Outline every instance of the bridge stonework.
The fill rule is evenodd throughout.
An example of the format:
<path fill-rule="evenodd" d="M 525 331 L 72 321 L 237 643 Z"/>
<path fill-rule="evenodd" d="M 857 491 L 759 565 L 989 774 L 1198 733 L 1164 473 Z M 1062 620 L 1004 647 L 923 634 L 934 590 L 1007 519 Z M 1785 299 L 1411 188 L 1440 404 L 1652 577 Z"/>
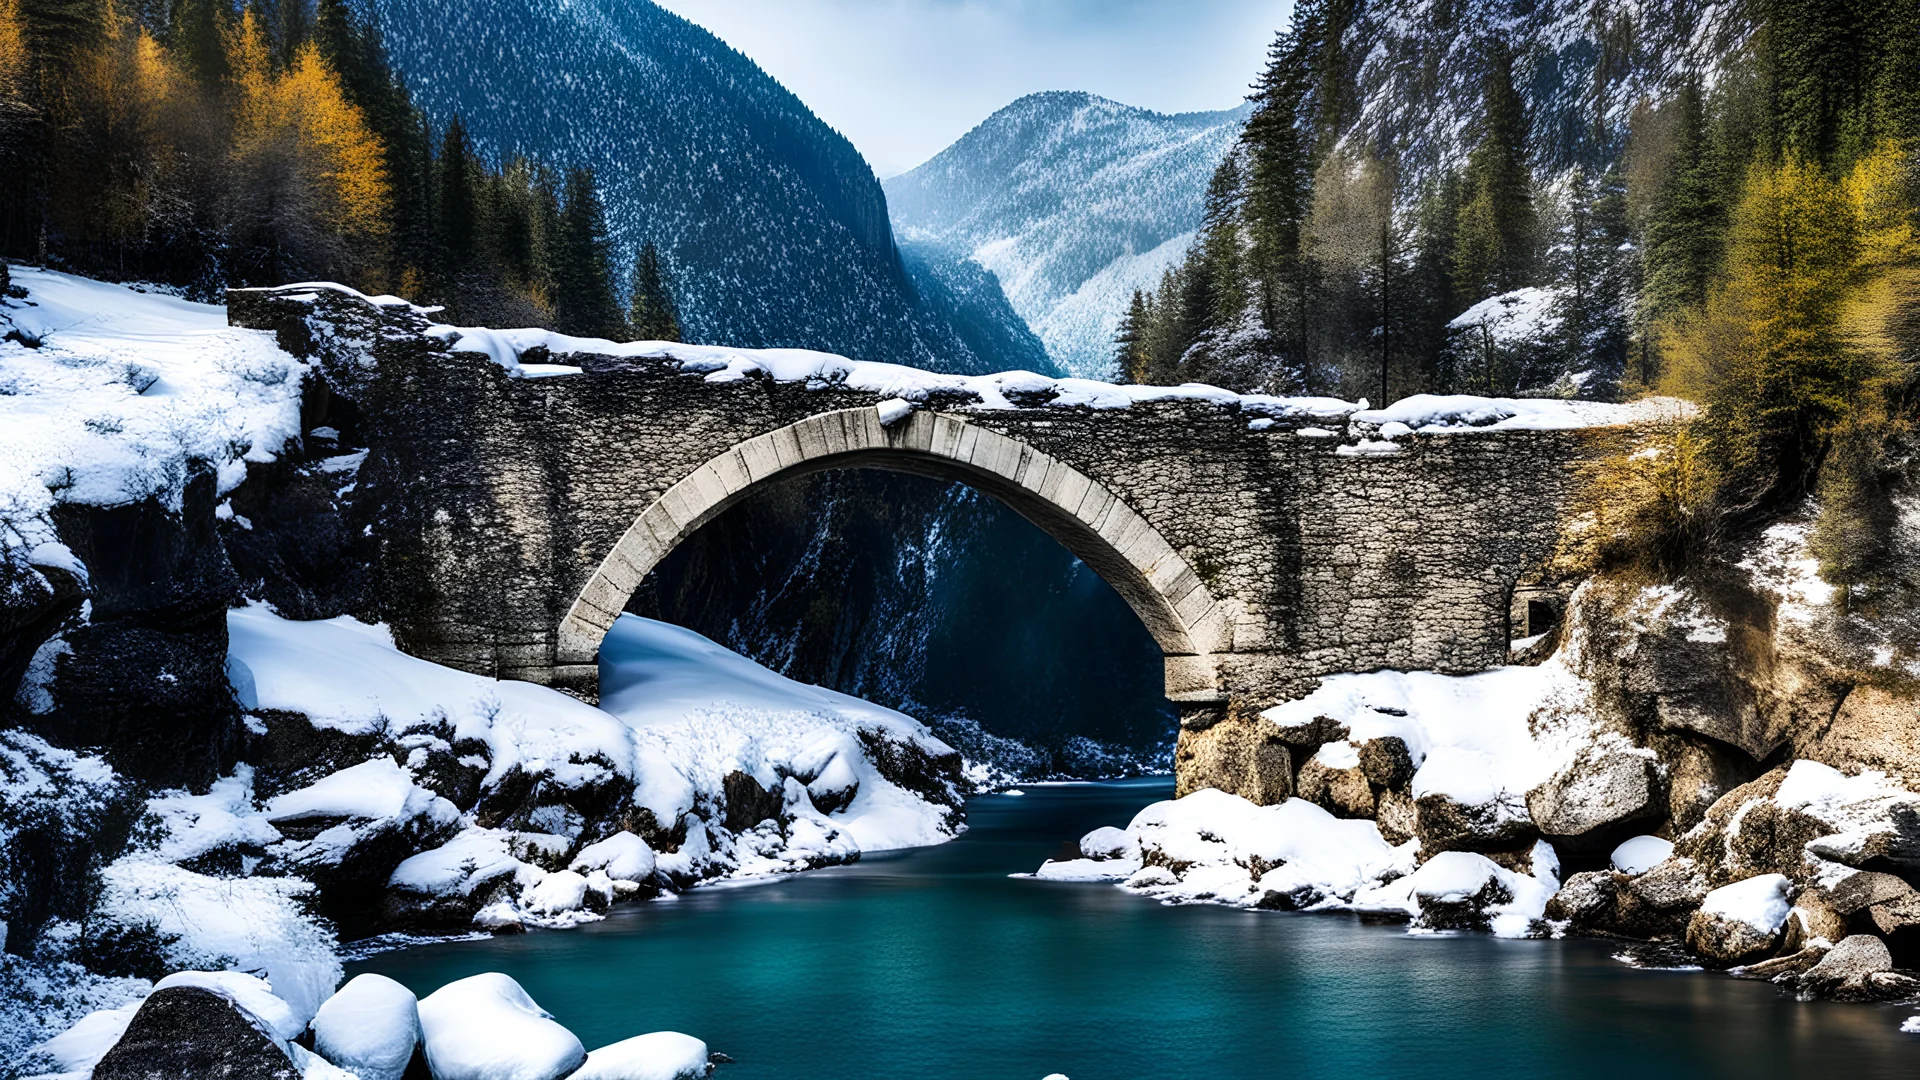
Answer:
<path fill-rule="evenodd" d="M 1406 436 L 1398 453 L 1355 456 L 1283 419 L 1257 431 L 1237 406 L 1167 399 L 1110 410 L 1047 404 L 991 410 L 935 400 L 886 425 L 877 393 L 753 378 L 713 382 L 666 359 L 577 354 L 542 358 L 579 366 L 580 375 L 519 378 L 484 354 L 452 351 L 415 310 L 324 291 L 235 290 L 228 309 L 235 324 L 275 330 L 288 349 L 318 359 L 328 394 L 347 396 L 369 454 L 359 480 L 378 550 L 383 613 L 407 652 L 472 672 L 594 691 L 599 640 L 647 573 L 684 538 L 772 479 L 842 466 L 892 469 L 966 483 L 1008 504 L 1069 548 L 1129 602 L 1164 653 L 1167 695 L 1183 713 L 1177 764 L 1181 790 L 1212 783 L 1265 802 L 1283 796 L 1283 748 L 1251 718 L 1259 707 L 1306 693 L 1323 674 L 1391 668 L 1471 672 L 1508 662 L 1514 589 L 1542 582 L 1586 466 L 1636 437 L 1627 427 Z"/>

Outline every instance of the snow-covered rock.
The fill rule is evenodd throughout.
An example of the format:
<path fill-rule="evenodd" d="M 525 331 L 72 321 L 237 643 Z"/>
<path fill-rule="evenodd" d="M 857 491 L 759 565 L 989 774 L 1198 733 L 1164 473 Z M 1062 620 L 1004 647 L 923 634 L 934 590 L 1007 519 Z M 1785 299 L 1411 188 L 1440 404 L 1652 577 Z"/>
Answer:
<path fill-rule="evenodd" d="M 1610 864 L 1615 870 L 1630 875 L 1642 874 L 1663 862 L 1673 854 L 1674 846 L 1671 841 L 1655 836 L 1642 836 L 1631 838 L 1617 846 L 1610 855 Z"/>
<path fill-rule="evenodd" d="M 569 1080 L 699 1080 L 712 1073 L 707 1046 L 704 1041 L 680 1033 L 663 1031 L 638 1036 L 607 1045 L 589 1053 L 585 1064 Z"/>
<path fill-rule="evenodd" d="M 1793 883 L 1783 874 L 1768 874 L 1749 878 L 1708 892 L 1691 919 L 1687 932 L 1687 945 L 1708 960 L 1731 965 L 1775 949 L 1792 903 Z"/>
<path fill-rule="evenodd" d="M 614 881 L 640 883 L 649 880 L 653 875 L 656 863 L 655 853 L 645 840 L 630 832 L 621 831 L 581 849 L 569 865 L 571 869 L 585 873 L 601 871 Z"/>
<path fill-rule="evenodd" d="M 1365 890 L 1355 898 L 1354 906 L 1363 911 L 1407 915 L 1417 930 L 1488 930 L 1502 937 L 1542 936 L 1547 931 L 1542 918 L 1547 903 L 1558 888 L 1557 862 L 1549 849 L 1535 857 L 1535 874 L 1519 874 L 1473 852 L 1451 851 L 1438 853 L 1408 876 Z"/>
<path fill-rule="evenodd" d="M 585 1063 L 588 1055 L 579 1040 L 533 1001 L 515 980 L 503 974 L 490 972 L 451 982 L 418 1002 L 418 1013 L 427 1059 L 436 1080 L 560 1080 Z"/>
<path fill-rule="evenodd" d="M 1091 860 L 1114 860 L 1137 859 L 1139 854 L 1139 844 L 1124 830 L 1110 826 L 1103 826 L 1086 833 L 1079 842 L 1078 847 L 1084 857 Z"/>
<path fill-rule="evenodd" d="M 236 1004 L 231 997 L 205 985 L 177 985 L 159 988 L 140 1005 L 119 1040 L 94 1064 L 91 1080 L 150 1080 L 154 1077 L 230 1077 L 236 1080 L 289 1080 L 297 1072 L 286 1041 L 263 1025 L 258 1017 Z"/>
<path fill-rule="evenodd" d="M 324 1059 L 357 1075 L 360 1080 L 400 1080 L 420 1039 L 421 1030 L 416 996 L 399 982 L 373 972 L 356 976 L 322 1004 L 311 1023 L 315 1049 Z"/>

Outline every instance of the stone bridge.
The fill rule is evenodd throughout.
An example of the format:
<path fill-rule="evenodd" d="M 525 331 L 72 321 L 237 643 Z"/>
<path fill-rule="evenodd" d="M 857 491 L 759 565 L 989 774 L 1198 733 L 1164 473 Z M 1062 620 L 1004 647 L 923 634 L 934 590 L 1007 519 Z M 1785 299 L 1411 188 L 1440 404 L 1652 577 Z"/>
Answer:
<path fill-rule="evenodd" d="M 1528 595 L 1552 596 L 1547 570 L 1584 465 L 1635 437 L 1626 426 L 1400 436 L 1397 447 L 1355 444 L 1372 431 L 1344 416 L 1292 411 L 1268 399 L 1174 397 L 1110 409 L 1067 405 L 1047 380 L 1029 380 L 992 409 L 962 388 L 937 386 L 910 407 L 885 389 L 851 389 L 859 380 L 784 381 L 762 371 L 707 373 L 676 358 L 552 352 L 581 342 L 525 336 L 505 357 L 455 350 L 420 310 L 324 290 L 234 291 L 229 316 L 237 324 L 273 329 L 292 352 L 317 358 L 326 378 L 321 396 L 349 398 L 353 408 L 314 406 L 352 426 L 370 451 L 360 483 L 376 496 L 385 615 L 408 652 L 469 671 L 593 692 L 598 644 L 642 580 L 677 544 L 765 483 L 804 472 L 842 468 L 894 469 L 970 485 L 1014 508 L 1096 570 L 1131 606 L 1164 654 L 1166 694 L 1182 709 L 1182 787 L 1194 755 L 1230 755 L 1229 772 L 1257 771 L 1258 746 L 1206 747 L 1206 733 L 1223 720 L 1307 691 L 1322 674 L 1387 668 L 1469 672 L 1508 662 L 1510 641 L 1528 629 Z M 578 371 L 555 375 L 533 361 L 563 362 Z"/>

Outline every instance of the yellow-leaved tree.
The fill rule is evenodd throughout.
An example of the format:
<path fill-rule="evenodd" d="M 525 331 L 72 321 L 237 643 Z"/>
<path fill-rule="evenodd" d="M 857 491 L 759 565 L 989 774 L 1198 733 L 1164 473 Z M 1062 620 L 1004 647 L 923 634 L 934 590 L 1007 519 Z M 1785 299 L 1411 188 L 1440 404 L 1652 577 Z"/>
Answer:
<path fill-rule="evenodd" d="M 1854 285 L 1842 315 L 1842 332 L 1861 366 L 1859 385 L 1844 420 L 1836 425 L 1817 488 L 1820 513 L 1812 544 L 1827 580 L 1840 588 L 1842 601 L 1852 608 L 1871 609 L 1882 600 L 1911 607 L 1912 598 L 1899 595 L 1915 583 L 1897 583 L 1899 514 L 1894 495 L 1902 480 L 1902 465 L 1915 454 L 1916 361 L 1920 361 L 1920 230 L 1915 229 L 1914 183 L 1920 176 L 1920 163 L 1897 143 L 1885 142 L 1860 159 L 1842 183 L 1859 228 L 1859 249 Z"/>
<path fill-rule="evenodd" d="M 48 110 L 57 152 L 48 197 L 50 217 L 69 247 L 90 246 L 95 262 L 117 265 L 123 274 L 136 274 L 144 268 L 136 263 L 158 232 L 177 222 L 188 199 L 181 132 L 191 125 L 192 93 L 175 65 L 149 33 L 110 3 L 105 11 L 103 32 L 95 44 L 74 56 L 56 84 Z"/>
<path fill-rule="evenodd" d="M 286 69 L 275 69 L 263 26 L 250 8 L 228 39 L 228 59 L 235 91 L 233 152 L 236 165 L 233 220 L 238 272 L 248 281 L 275 282 L 304 277 L 354 278 L 380 263 L 377 249 L 387 227 L 388 182 L 383 148 L 360 110 L 348 100 L 341 81 L 311 42 L 300 47 Z"/>

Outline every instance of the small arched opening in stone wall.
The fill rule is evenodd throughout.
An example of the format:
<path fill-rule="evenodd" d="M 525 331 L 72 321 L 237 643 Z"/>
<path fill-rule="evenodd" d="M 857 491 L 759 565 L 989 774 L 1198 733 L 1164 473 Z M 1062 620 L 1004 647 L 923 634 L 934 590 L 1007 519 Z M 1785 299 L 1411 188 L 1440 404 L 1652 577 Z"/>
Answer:
<path fill-rule="evenodd" d="M 1220 697 L 1214 657 L 1228 648 L 1226 615 L 1189 563 L 1125 502 L 1085 474 L 1021 442 L 955 416 L 918 411 L 887 428 L 872 407 L 821 414 L 732 447 L 673 486 L 643 512 L 604 559 L 574 601 L 559 631 L 557 655 L 559 680 L 579 685 L 595 677 L 598 646 L 644 578 L 686 539 L 745 498 L 787 478 L 833 469 L 876 468 L 964 484 L 1013 508 L 1080 559 L 1127 603 L 1163 654 L 1166 696 L 1176 703 L 1212 702 Z"/>

